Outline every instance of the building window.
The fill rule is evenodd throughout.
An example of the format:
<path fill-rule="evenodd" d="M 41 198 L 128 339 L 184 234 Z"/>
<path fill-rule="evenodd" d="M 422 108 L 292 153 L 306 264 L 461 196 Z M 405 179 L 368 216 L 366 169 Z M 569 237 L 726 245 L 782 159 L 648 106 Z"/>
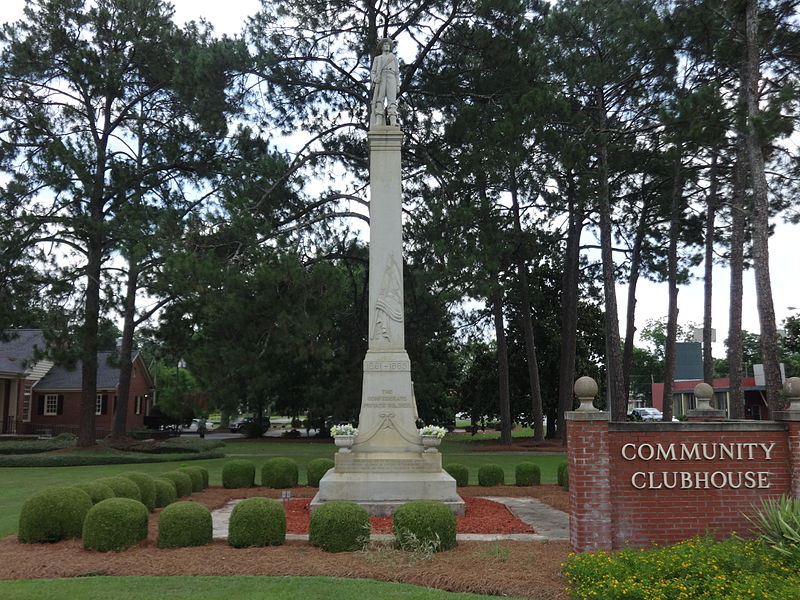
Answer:
<path fill-rule="evenodd" d="M 33 384 L 28 383 L 24 383 L 23 394 L 22 417 L 24 422 L 30 422 L 31 418 L 32 385 Z"/>
<path fill-rule="evenodd" d="M 141 414 L 142 410 L 142 397 L 138 395 L 136 396 L 135 397 L 135 414 L 137 415 Z"/>
<path fill-rule="evenodd" d="M 98 415 L 104 414 L 102 412 L 103 396 L 102 394 L 98 394 L 96 398 L 96 403 L 95 414 Z"/>
<path fill-rule="evenodd" d="M 57 415 L 58 411 L 58 395 L 54 394 L 45 394 L 44 409 L 44 415 L 52 416 Z"/>

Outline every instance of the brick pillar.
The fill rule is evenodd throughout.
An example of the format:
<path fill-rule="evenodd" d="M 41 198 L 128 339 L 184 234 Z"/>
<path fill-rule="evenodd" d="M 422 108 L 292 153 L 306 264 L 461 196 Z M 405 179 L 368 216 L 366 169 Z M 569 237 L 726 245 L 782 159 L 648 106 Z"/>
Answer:
<path fill-rule="evenodd" d="M 791 493 L 794 498 L 800 498 L 800 378 L 793 377 L 786 380 L 784 387 L 789 403 L 788 409 L 783 411 L 776 411 L 773 416 L 773 420 L 786 422 L 788 426 L 788 436 L 789 456 L 791 472 Z"/>
<path fill-rule="evenodd" d="M 590 377 L 582 377 L 575 383 L 575 392 L 581 402 L 581 407 L 575 411 L 565 413 L 567 432 L 569 475 L 570 538 L 572 549 L 576 552 L 610 550 L 612 546 L 612 513 L 611 509 L 608 428 L 609 413 L 596 410 L 591 403 L 597 392 L 597 385 Z"/>

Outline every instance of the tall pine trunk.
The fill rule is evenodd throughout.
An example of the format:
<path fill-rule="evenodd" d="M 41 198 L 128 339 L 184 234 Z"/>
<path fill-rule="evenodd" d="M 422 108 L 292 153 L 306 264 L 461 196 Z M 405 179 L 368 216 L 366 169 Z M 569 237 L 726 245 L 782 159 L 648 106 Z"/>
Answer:
<path fill-rule="evenodd" d="M 678 144 L 673 182 L 670 217 L 669 242 L 667 265 L 668 271 L 668 315 L 666 337 L 664 385 L 663 394 L 663 420 L 670 422 L 673 417 L 673 385 L 675 373 L 676 357 L 676 346 L 678 319 L 678 240 L 680 233 L 680 224 L 682 213 L 683 182 L 681 170 L 682 146 Z"/>
<path fill-rule="evenodd" d="M 762 357 L 765 377 L 767 402 L 770 413 L 782 409 L 783 403 L 780 394 L 782 386 L 779 364 L 776 326 L 769 265 L 769 201 L 762 146 L 763 141 L 757 127 L 760 116 L 758 87 L 760 80 L 760 61 L 758 33 L 758 4 L 756 0 L 746 0 L 746 84 L 747 132 L 746 140 L 753 195 L 752 244 L 757 304 L 759 316 Z"/>
<path fill-rule="evenodd" d="M 731 233 L 729 265 L 730 271 L 729 328 L 727 344 L 730 386 L 729 384 L 729 414 L 732 419 L 744 419 L 744 395 L 742 386 L 743 370 L 742 325 L 742 311 L 745 223 L 746 218 L 744 198 L 747 180 L 747 167 L 744 153 L 743 140 L 739 140 L 735 166 L 730 210 L 731 214 Z"/>
<path fill-rule="evenodd" d="M 135 324 L 136 293 L 138 288 L 138 281 L 139 271 L 134 259 L 130 257 L 129 262 L 128 278 L 124 303 L 124 321 L 121 344 L 119 350 L 119 373 L 117 403 L 114 416 L 112 435 L 118 437 L 125 434 L 127 427 L 127 420 L 130 386 L 132 375 L 132 359 Z"/>
<path fill-rule="evenodd" d="M 703 341 L 703 377 L 705 382 L 713 387 L 714 361 L 712 351 L 712 310 L 713 288 L 713 267 L 715 232 L 715 225 L 717 205 L 718 173 L 717 167 L 718 157 L 717 152 L 714 151 L 709 172 L 709 190 L 707 202 L 705 229 L 704 264 L 704 313 L 702 337 Z"/>
<path fill-rule="evenodd" d="M 492 294 L 491 301 L 496 336 L 498 365 L 500 414 L 501 426 L 500 444 L 511 445 L 512 441 L 512 429 L 510 405 L 510 393 L 508 349 L 503 316 L 503 293 L 498 281 L 496 289 Z"/>

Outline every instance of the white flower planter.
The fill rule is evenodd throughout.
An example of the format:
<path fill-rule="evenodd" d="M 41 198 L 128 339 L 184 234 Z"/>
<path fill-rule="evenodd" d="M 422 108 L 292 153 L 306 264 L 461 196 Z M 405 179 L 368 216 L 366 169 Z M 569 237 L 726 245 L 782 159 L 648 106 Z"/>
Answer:
<path fill-rule="evenodd" d="M 355 435 L 335 435 L 334 438 L 335 445 L 339 448 L 338 453 L 347 453 L 351 452 L 351 448 L 355 441 Z"/>
<path fill-rule="evenodd" d="M 421 435 L 420 438 L 424 447 L 425 447 L 425 452 L 438 452 L 437 447 L 442 443 L 442 438 L 435 435 Z"/>

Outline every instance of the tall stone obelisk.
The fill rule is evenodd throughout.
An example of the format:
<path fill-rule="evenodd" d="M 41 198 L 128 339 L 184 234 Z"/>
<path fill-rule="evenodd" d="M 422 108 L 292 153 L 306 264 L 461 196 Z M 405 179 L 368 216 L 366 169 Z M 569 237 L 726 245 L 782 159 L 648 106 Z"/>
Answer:
<path fill-rule="evenodd" d="M 444 502 L 457 514 L 463 514 L 464 502 L 457 494 L 455 480 L 441 468 L 441 455 L 437 451 L 423 448 L 416 426 L 417 412 L 411 377 L 411 365 L 404 344 L 403 268 L 401 202 L 401 145 L 403 136 L 396 119 L 397 60 L 391 52 L 391 41 L 381 43 L 383 52 L 373 63 L 372 78 L 375 86 L 369 134 L 370 170 L 369 335 L 368 349 L 363 365 L 363 382 L 358 434 L 351 452 L 338 452 L 335 457 L 335 466 L 321 479 L 319 492 L 312 502 L 312 506 L 331 500 L 347 500 L 359 503 L 373 515 L 391 515 L 402 503 L 417 499 L 432 499 Z"/>

